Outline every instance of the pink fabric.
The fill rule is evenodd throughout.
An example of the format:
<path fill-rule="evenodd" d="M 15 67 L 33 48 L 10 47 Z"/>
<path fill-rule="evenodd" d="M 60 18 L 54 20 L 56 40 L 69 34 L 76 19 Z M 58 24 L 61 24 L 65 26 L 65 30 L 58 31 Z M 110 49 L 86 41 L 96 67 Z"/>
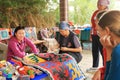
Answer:
<path fill-rule="evenodd" d="M 107 6 L 111 3 L 110 2 L 109 0 L 98 0 L 98 4 L 102 5 Z"/>
<path fill-rule="evenodd" d="M 36 47 L 29 39 L 25 37 L 23 41 L 19 42 L 18 41 L 16 38 L 16 36 L 15 38 L 14 36 L 10 38 L 8 45 L 8 51 L 7 56 L 7 60 L 9 60 L 13 57 L 11 56 L 16 56 L 22 58 L 25 56 L 25 50 L 26 46 L 29 46 L 31 49 L 33 53 L 37 53 L 38 51 Z"/>

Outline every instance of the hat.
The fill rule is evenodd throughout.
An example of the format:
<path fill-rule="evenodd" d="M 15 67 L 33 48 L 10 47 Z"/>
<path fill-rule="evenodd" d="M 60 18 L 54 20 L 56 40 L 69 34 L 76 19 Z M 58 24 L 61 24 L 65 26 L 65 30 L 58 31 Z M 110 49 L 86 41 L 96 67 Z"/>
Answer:
<path fill-rule="evenodd" d="M 105 6 L 108 6 L 110 3 L 110 1 L 108 0 L 98 0 L 98 4 Z"/>
<path fill-rule="evenodd" d="M 60 29 L 64 30 L 69 29 L 69 24 L 65 21 L 61 21 L 59 25 L 59 29 Z"/>

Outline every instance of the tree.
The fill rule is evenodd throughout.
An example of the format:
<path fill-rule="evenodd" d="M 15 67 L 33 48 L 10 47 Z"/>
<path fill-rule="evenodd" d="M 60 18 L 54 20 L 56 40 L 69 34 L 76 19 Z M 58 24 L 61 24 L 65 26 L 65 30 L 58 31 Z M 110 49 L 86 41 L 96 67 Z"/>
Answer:
<path fill-rule="evenodd" d="M 60 6 L 57 6 L 54 10 L 51 6 L 50 8 L 51 3 L 51 0 L 0 0 L 0 23 L 2 26 L 3 27 L 14 27 L 20 24 L 26 26 L 32 26 L 41 27 L 42 24 L 45 24 L 47 26 L 51 26 L 55 23 L 53 22 L 56 22 L 56 16 L 59 10 L 58 10 L 59 8 L 58 7 Z M 55 3 L 58 5 L 57 1 L 58 0 L 53 0 L 52 3 L 56 4 Z"/>
<path fill-rule="evenodd" d="M 90 24 L 91 22 L 90 23 L 90 19 L 92 15 L 93 12 L 95 12 L 93 11 L 97 9 L 97 0 L 73 0 L 69 2 L 69 6 L 73 6 L 74 9 L 71 11 L 69 9 L 69 20 L 73 21 L 75 24 L 83 25 L 86 24 Z M 112 8 L 114 1 L 115 0 L 109 0 L 113 3 L 110 4 L 110 8 Z"/>

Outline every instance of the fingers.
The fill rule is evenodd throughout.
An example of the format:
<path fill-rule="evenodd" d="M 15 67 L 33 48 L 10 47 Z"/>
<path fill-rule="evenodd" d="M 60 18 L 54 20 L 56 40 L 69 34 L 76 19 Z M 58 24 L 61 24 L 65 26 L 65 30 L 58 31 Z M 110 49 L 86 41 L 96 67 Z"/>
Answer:
<path fill-rule="evenodd" d="M 61 47 L 62 52 L 63 51 L 67 51 L 67 47 Z"/>
<path fill-rule="evenodd" d="M 101 37 L 100 36 L 100 40 L 101 44 L 105 47 L 108 47 L 113 46 L 110 38 L 112 37 L 108 35 L 106 35 Z"/>
<path fill-rule="evenodd" d="M 101 73 L 98 69 L 98 72 L 97 70 L 92 78 L 92 80 L 101 80 Z"/>

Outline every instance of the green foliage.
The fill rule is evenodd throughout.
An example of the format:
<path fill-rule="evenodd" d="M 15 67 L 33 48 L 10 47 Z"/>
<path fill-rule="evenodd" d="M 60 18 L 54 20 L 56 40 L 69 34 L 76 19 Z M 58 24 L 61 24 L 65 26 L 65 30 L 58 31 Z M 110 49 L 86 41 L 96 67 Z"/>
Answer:
<path fill-rule="evenodd" d="M 42 23 L 43 24 L 47 27 L 51 27 L 55 25 L 56 22 L 59 22 L 60 18 L 59 2 L 58 1 L 60 0 L 0 0 L 0 25 L 3 27 L 15 27 L 19 25 L 20 24 L 25 26 L 29 26 L 42 27 Z M 88 24 L 90 23 L 90 19 L 92 14 L 95 9 L 96 11 L 96 4 L 97 0 L 78 0 L 70 1 L 68 0 L 69 4 L 69 6 L 74 6 L 74 11 L 69 11 L 69 20 L 75 22 L 73 23 L 82 25 L 87 23 Z M 113 0 L 111 0 L 112 3 Z M 113 6 L 113 3 L 112 4 Z"/>
<path fill-rule="evenodd" d="M 97 8 L 97 0 L 75 0 L 70 2 L 69 1 L 69 6 L 74 6 L 74 10 L 72 11 L 69 10 L 69 20 L 74 22 L 76 24 L 82 25 L 87 24 L 91 24 L 91 21 L 90 23 L 92 14 Z M 110 8 L 112 8 L 114 4 L 114 0 L 110 0 L 111 2 Z"/>
<path fill-rule="evenodd" d="M 54 24 L 55 21 L 56 23 L 56 15 L 58 15 L 58 10 L 59 12 L 58 8 L 59 6 L 56 7 L 56 9 L 54 9 L 51 7 L 50 7 L 52 4 L 53 3 L 57 5 L 59 5 L 57 1 L 58 0 L 53 0 L 51 4 L 50 0 L 0 0 L 0 24 L 4 27 L 14 27 L 20 24 L 26 26 L 32 26 L 41 27 L 42 24 L 45 24 L 46 26 L 50 26 Z"/>

